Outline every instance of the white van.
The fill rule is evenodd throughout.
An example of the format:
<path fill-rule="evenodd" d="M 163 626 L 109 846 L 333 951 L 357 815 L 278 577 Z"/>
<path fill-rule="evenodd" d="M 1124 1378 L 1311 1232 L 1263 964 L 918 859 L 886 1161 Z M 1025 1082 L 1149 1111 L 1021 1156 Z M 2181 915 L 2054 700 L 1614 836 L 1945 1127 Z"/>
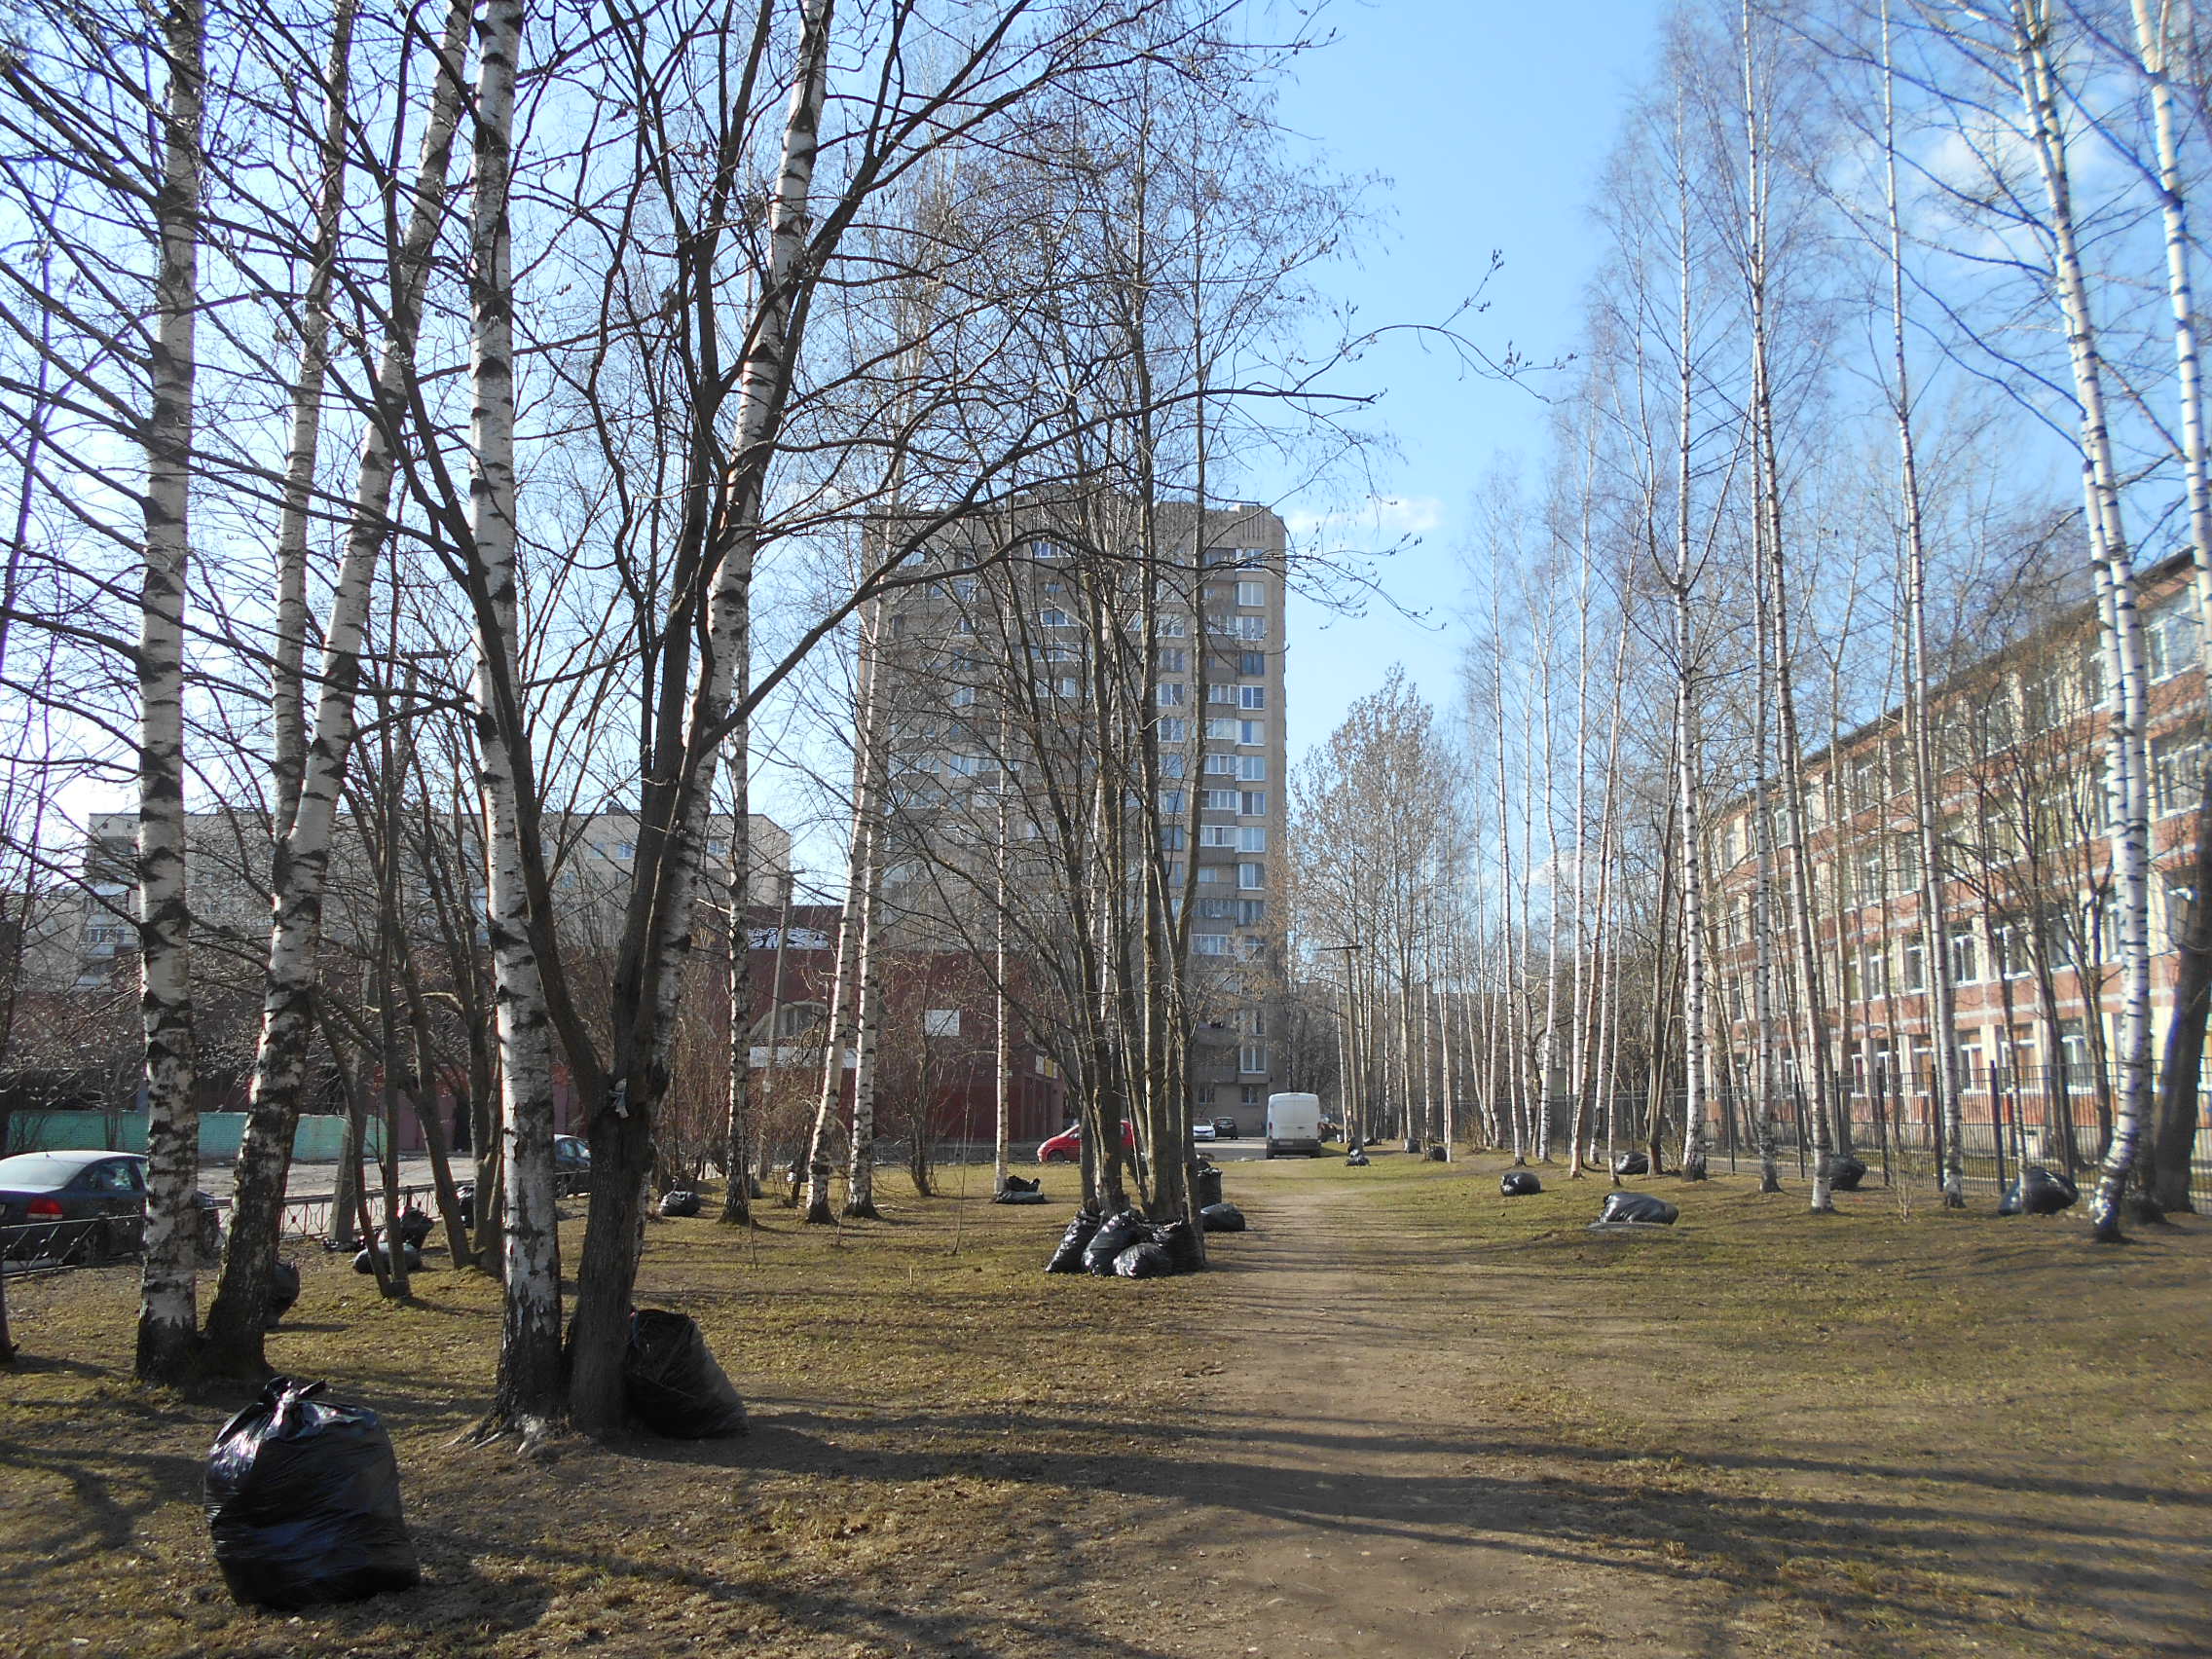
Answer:
<path fill-rule="evenodd" d="M 1271 1094 L 1267 1103 L 1265 1126 L 1265 1157 L 1272 1159 L 1279 1154 L 1298 1153 L 1317 1157 L 1322 1149 L 1320 1101 L 1317 1094 L 1303 1092 Z"/>

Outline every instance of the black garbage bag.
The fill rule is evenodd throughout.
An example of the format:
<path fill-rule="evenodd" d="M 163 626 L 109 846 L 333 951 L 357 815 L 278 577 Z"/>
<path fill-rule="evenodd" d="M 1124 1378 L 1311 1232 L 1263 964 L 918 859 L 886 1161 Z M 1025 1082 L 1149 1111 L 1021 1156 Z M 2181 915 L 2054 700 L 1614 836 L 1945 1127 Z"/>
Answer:
<path fill-rule="evenodd" d="M 1150 1240 L 1164 1252 L 1174 1272 L 1183 1273 L 1202 1271 L 1204 1264 L 1202 1246 L 1196 1231 L 1188 1221 L 1179 1219 L 1152 1227 Z"/>
<path fill-rule="evenodd" d="M 1634 1176 L 1648 1175 L 1650 1166 L 1646 1154 L 1637 1151 L 1627 1151 L 1615 1157 L 1612 1166 L 1612 1173 L 1617 1176 Z"/>
<path fill-rule="evenodd" d="M 1541 1193 L 1543 1189 L 1539 1179 L 1533 1170 L 1523 1168 L 1506 1170 L 1500 1177 L 1500 1192 L 1503 1197 L 1528 1196 Z"/>
<path fill-rule="evenodd" d="M 1002 1189 L 1002 1193 L 1038 1193 L 1041 1189 L 1041 1178 L 1027 1179 L 1009 1173 L 1006 1178 Z"/>
<path fill-rule="evenodd" d="M 1150 1224 L 1134 1210 L 1124 1210 L 1104 1222 L 1086 1247 L 1084 1261 L 1087 1272 L 1099 1276 L 1110 1276 L 1115 1271 L 1115 1260 L 1123 1252 L 1138 1242 L 1150 1242 Z"/>
<path fill-rule="evenodd" d="M 658 1213 L 664 1218 L 686 1218 L 699 1216 L 702 1206 L 700 1197 L 696 1192 L 687 1190 L 674 1190 L 663 1195 L 658 1206 Z"/>
<path fill-rule="evenodd" d="M 473 1183 L 461 1183 L 456 1187 L 456 1205 L 460 1222 L 464 1228 L 473 1229 L 475 1225 L 475 1187 Z"/>
<path fill-rule="evenodd" d="M 403 1244 L 401 1257 L 410 1272 L 419 1271 L 422 1266 L 422 1257 L 419 1249 L 413 1244 Z M 365 1247 L 356 1254 L 352 1262 L 353 1271 L 365 1275 L 375 1272 L 370 1249 Z M 389 1246 L 380 1242 L 374 1249 L 383 1255 L 388 1272 L 392 1257 Z"/>
<path fill-rule="evenodd" d="M 2021 1214 L 2039 1215 L 2058 1213 L 2073 1206 L 2079 1199 L 2079 1191 L 2074 1182 L 2066 1176 L 2039 1165 L 2030 1165 L 2023 1170 L 2021 1179 L 2009 1188 L 2001 1199 L 1999 1213 L 2006 1216 Z"/>
<path fill-rule="evenodd" d="M 1222 1202 L 1203 1206 L 1198 1215 L 1204 1232 L 1247 1232 L 1247 1221 L 1240 1209 L 1232 1203 Z"/>
<path fill-rule="evenodd" d="M 1050 1201 L 1047 1196 L 1037 1191 L 1009 1190 L 996 1195 L 991 1201 L 997 1204 L 1023 1205 L 1041 1205 Z"/>
<path fill-rule="evenodd" d="M 411 1205 L 396 1217 L 391 1229 L 402 1244 L 418 1250 L 430 1236 L 433 1226 L 432 1217 L 419 1208 Z"/>
<path fill-rule="evenodd" d="M 1085 1272 L 1085 1249 L 1101 1227 L 1101 1219 L 1086 1211 L 1079 1211 L 1067 1227 L 1047 1267 L 1048 1273 L 1073 1274 Z"/>
<path fill-rule="evenodd" d="M 203 1490 L 213 1554 L 236 1600 L 286 1610 L 320 1603 L 352 1601 L 417 1585 L 421 1568 L 402 1518 L 397 1461 L 388 1437 L 374 1411 L 319 1397 L 325 1385 L 277 1376 L 266 1384 L 256 1402 L 232 1418 L 219 1432 L 207 1459 Z"/>
<path fill-rule="evenodd" d="M 1176 1271 L 1165 1250 L 1159 1245 L 1148 1240 L 1129 1246 L 1113 1259 L 1111 1271 L 1115 1275 L 1135 1278 L 1170 1275 Z"/>
<path fill-rule="evenodd" d="M 1600 1216 L 1600 1223 L 1626 1222 L 1671 1225 L 1677 1221 L 1679 1213 L 1676 1205 L 1647 1193 L 1617 1191 L 1607 1195 Z"/>
<path fill-rule="evenodd" d="M 273 1265 L 264 1317 L 265 1328 L 274 1329 L 282 1317 L 298 1301 L 302 1283 L 300 1270 L 296 1265 L 279 1258 Z"/>
<path fill-rule="evenodd" d="M 1448 1151 L 1443 1145 L 1433 1143 L 1428 1146 L 1424 1155 L 1425 1160 L 1431 1161 L 1448 1161 Z"/>
<path fill-rule="evenodd" d="M 1346 1165 L 1358 1167 L 1364 1167 L 1369 1165 L 1371 1161 L 1365 1152 L 1356 1148 L 1344 1160 Z"/>
<path fill-rule="evenodd" d="M 1829 1183 L 1834 1191 L 1857 1192 L 1868 1171 L 1868 1166 L 1855 1156 L 1836 1156 L 1831 1160 Z"/>
<path fill-rule="evenodd" d="M 723 1438 L 746 1432 L 748 1425 L 743 1402 L 710 1351 L 695 1322 L 685 1315 L 662 1309 L 634 1309 L 623 1371 L 626 1403 L 632 1416 L 649 1432 L 677 1439 Z"/>

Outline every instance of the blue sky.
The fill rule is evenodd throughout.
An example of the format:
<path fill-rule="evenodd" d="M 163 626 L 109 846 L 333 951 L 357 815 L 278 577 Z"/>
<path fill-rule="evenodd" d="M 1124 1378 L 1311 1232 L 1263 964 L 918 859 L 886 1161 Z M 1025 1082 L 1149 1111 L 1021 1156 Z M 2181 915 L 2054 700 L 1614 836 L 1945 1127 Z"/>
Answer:
<path fill-rule="evenodd" d="M 1330 9 L 1338 43 L 1304 59 L 1280 105 L 1284 124 L 1321 143 L 1339 171 L 1385 175 L 1373 200 L 1386 219 L 1382 239 L 1356 267 L 1338 267 L 1331 284 L 1372 322 L 1440 320 L 1479 279 L 1495 248 L 1506 262 L 1488 289 L 1489 311 L 1470 327 L 1486 347 L 1544 360 L 1573 350 L 1582 296 L 1598 258 L 1599 240 L 1587 209 L 1628 94 L 1646 73 L 1665 8 L 1656 0 L 1572 0 L 1564 6 L 1464 5 L 1443 0 L 1352 0 Z M 1377 464 L 1381 523 L 1421 538 L 1382 570 L 1383 585 L 1407 608 L 1430 614 L 1425 628 L 1374 605 L 1365 619 L 1342 619 L 1314 601 L 1291 601 L 1287 732 L 1293 762 L 1399 661 L 1432 702 L 1452 700 L 1460 632 L 1455 624 L 1473 492 L 1501 456 L 1534 461 L 1540 449 L 1545 411 L 1528 391 L 1461 376 L 1455 360 L 1406 342 L 1382 346 L 1354 373 L 1383 397 L 1370 424 L 1388 433 L 1400 454 Z"/>

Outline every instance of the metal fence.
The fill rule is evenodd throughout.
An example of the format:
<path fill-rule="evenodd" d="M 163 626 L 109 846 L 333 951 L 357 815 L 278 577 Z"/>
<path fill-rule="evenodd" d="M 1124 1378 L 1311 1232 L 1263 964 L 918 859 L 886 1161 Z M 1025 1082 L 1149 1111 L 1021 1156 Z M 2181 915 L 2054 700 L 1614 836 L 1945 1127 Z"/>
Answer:
<path fill-rule="evenodd" d="M 0 1270 L 12 1275 L 51 1272 L 78 1267 L 100 1266 L 139 1259 L 143 1253 L 143 1226 L 141 1217 L 109 1216 L 69 1220 L 45 1220 L 0 1227 Z M 279 1211 L 279 1235 L 328 1245 L 338 1242 L 335 1192 L 288 1197 Z M 435 1188 L 426 1184 L 398 1187 L 399 1209 L 420 1208 L 433 1216 L 437 1215 Z M 219 1257 L 221 1236 L 230 1206 L 227 1199 L 213 1202 L 217 1230 L 203 1241 L 203 1265 L 212 1266 Z M 369 1194 L 372 1218 L 383 1210 L 383 1188 L 372 1179 Z M 358 1238 L 360 1232 L 357 1221 L 348 1235 Z"/>

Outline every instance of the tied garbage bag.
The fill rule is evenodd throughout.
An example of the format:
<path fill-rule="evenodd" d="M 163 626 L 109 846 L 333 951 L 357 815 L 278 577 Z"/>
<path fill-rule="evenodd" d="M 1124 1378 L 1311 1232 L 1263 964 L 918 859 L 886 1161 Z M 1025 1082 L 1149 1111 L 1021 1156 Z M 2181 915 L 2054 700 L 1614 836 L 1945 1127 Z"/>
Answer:
<path fill-rule="evenodd" d="M 1600 1225 L 1615 1222 L 1629 1222 L 1663 1225 L 1672 1225 L 1677 1220 L 1679 1211 L 1674 1204 L 1649 1194 L 1627 1192 L 1614 1192 L 1607 1195 L 1600 1218 Z"/>
<path fill-rule="evenodd" d="M 1143 1217 L 1132 1210 L 1124 1210 L 1104 1222 L 1086 1247 L 1084 1260 L 1086 1270 L 1094 1275 L 1109 1276 L 1115 1272 L 1115 1261 L 1124 1251 L 1140 1242 L 1149 1242 L 1150 1227 Z"/>
<path fill-rule="evenodd" d="M 1047 1267 L 1048 1273 L 1073 1274 L 1085 1272 L 1085 1251 L 1101 1225 L 1100 1219 L 1087 1211 L 1079 1211 L 1067 1227 Z"/>
<path fill-rule="evenodd" d="M 1617 1155 L 1612 1165 L 1612 1173 L 1617 1176 L 1641 1176 L 1649 1174 L 1649 1161 L 1643 1152 L 1630 1151 Z"/>
<path fill-rule="evenodd" d="M 269 1381 L 258 1399 L 223 1425 L 209 1454 L 203 1488 L 215 1558 L 236 1600 L 282 1609 L 355 1600 L 418 1584 L 419 1562 L 402 1518 L 397 1462 L 388 1437 L 374 1411 L 322 1398 L 323 1384 L 278 1377 Z"/>
<path fill-rule="evenodd" d="M 1172 1272 L 1182 1273 L 1201 1271 L 1204 1265 L 1202 1247 L 1197 1232 L 1188 1221 L 1179 1219 L 1152 1227 L 1150 1241 L 1165 1254 Z"/>
<path fill-rule="evenodd" d="M 414 1244 L 402 1244 L 401 1257 L 410 1272 L 421 1271 L 422 1261 L 420 1250 Z M 373 1273 L 375 1269 L 369 1248 L 363 1248 L 353 1257 L 352 1266 L 356 1272 L 364 1275 Z M 392 1257 L 389 1246 L 381 1242 L 375 1248 L 378 1253 L 384 1256 L 388 1272 Z"/>
<path fill-rule="evenodd" d="M 417 1207 L 411 1206 L 399 1214 L 392 1227 L 401 1244 L 417 1250 L 429 1238 L 433 1225 L 430 1215 Z"/>
<path fill-rule="evenodd" d="M 265 1328 L 274 1329 L 282 1317 L 296 1303 L 300 1294 L 302 1281 L 299 1267 L 279 1258 L 273 1265 L 264 1318 Z"/>
<path fill-rule="evenodd" d="M 1508 1169 L 1500 1178 L 1500 1192 L 1503 1197 L 1528 1196 L 1542 1193 L 1541 1182 L 1533 1170 L 1524 1169 Z"/>
<path fill-rule="evenodd" d="M 632 1416 L 648 1431 L 668 1438 L 690 1439 L 723 1438 L 747 1432 L 746 1411 L 738 1394 L 710 1352 L 695 1322 L 687 1316 L 661 1309 L 644 1309 L 633 1311 L 623 1373 L 626 1402 Z"/>
<path fill-rule="evenodd" d="M 1999 1208 L 2000 1215 L 2055 1214 L 2073 1206 L 2079 1200 L 2079 1192 L 2074 1182 L 2065 1176 L 2039 1165 L 2030 1165 L 2022 1173 L 2021 1179 L 2004 1193 Z"/>
<path fill-rule="evenodd" d="M 1144 1278 L 1173 1274 L 1175 1269 L 1166 1252 L 1156 1243 L 1145 1241 L 1130 1246 L 1114 1258 L 1111 1271 L 1115 1275 L 1131 1278 Z"/>
<path fill-rule="evenodd" d="M 1039 1192 L 1010 1190 L 996 1195 L 990 1201 L 997 1204 L 1019 1205 L 1041 1205 L 1049 1201 L 1048 1197 Z"/>
<path fill-rule="evenodd" d="M 686 1190 L 676 1190 L 665 1193 L 658 1205 L 658 1213 L 665 1218 L 686 1218 L 699 1216 L 701 1209 L 701 1200 L 697 1192 Z"/>
<path fill-rule="evenodd" d="M 1247 1222 L 1242 1212 L 1232 1203 L 1224 1202 L 1204 1206 L 1198 1214 L 1204 1232 L 1243 1232 L 1247 1230 Z"/>
<path fill-rule="evenodd" d="M 1829 1184 L 1834 1191 L 1858 1192 L 1869 1168 L 1862 1161 L 1851 1156 L 1838 1156 L 1831 1160 Z"/>
<path fill-rule="evenodd" d="M 1001 1192 L 1010 1194 L 1014 1193 L 1038 1193 L 1041 1189 L 1041 1178 L 1027 1179 L 1009 1173 L 1006 1178 Z"/>

